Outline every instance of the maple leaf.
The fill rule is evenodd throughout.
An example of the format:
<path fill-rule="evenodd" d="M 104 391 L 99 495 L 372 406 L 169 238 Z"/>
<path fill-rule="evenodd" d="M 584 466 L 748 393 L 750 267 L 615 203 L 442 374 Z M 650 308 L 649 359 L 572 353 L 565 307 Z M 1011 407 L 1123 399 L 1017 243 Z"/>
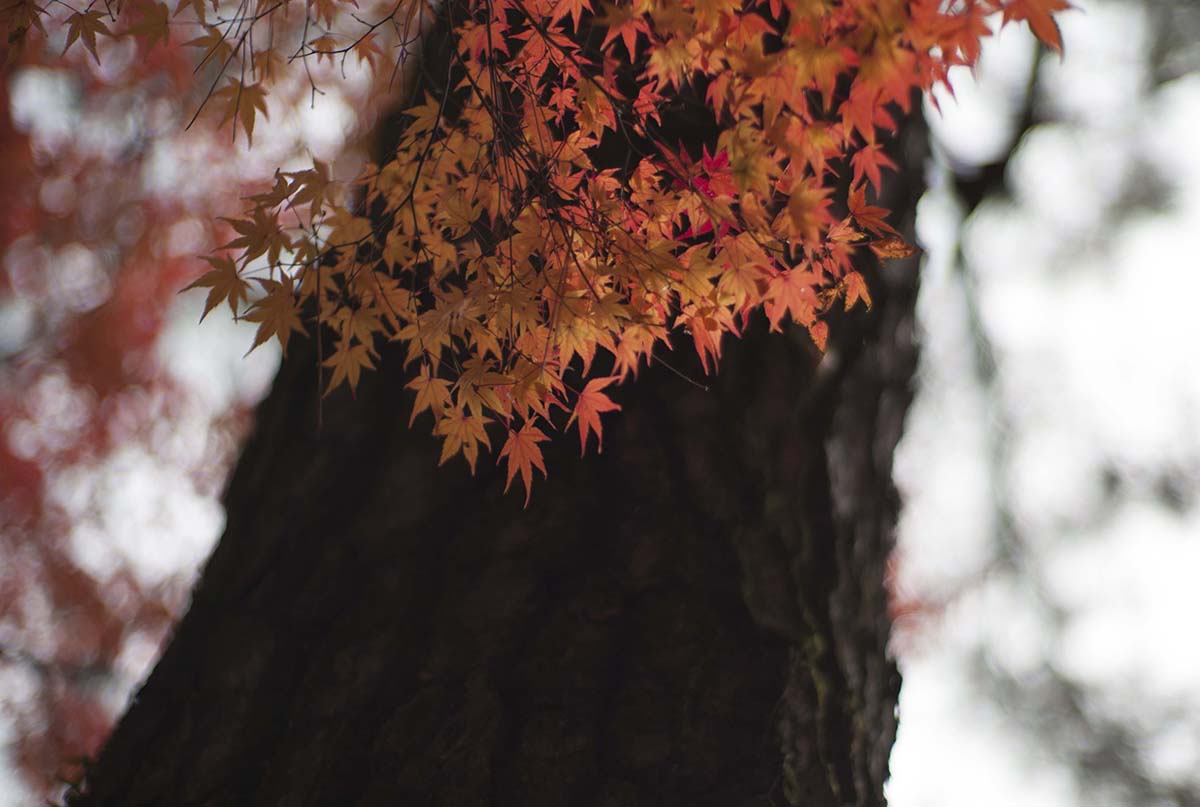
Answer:
<path fill-rule="evenodd" d="M 502 410 L 501 392 L 512 385 L 513 381 L 511 377 L 494 371 L 494 362 L 478 356 L 474 356 L 465 362 L 456 387 L 459 401 L 475 412 L 481 413 L 489 409 L 498 412 Z"/>
<path fill-rule="evenodd" d="M 362 344 L 367 345 L 370 352 L 375 353 L 372 347 L 376 333 L 383 331 L 379 313 L 373 306 L 365 304 L 360 300 L 360 305 L 341 307 L 329 320 L 329 324 L 339 330 L 343 338 L 353 338 Z"/>
<path fill-rule="evenodd" d="M 414 261 L 416 254 L 412 247 L 410 239 L 393 230 L 387 235 L 381 258 L 394 270 L 407 267 Z"/>
<path fill-rule="evenodd" d="M 338 14 L 338 5 L 341 0 L 311 0 L 310 5 L 315 12 L 315 20 L 324 20 L 324 25 L 327 29 L 332 26 Z M 356 0 L 350 0 L 350 4 L 357 6 Z"/>
<path fill-rule="evenodd" d="M 701 362 L 703 370 L 706 375 L 710 373 L 709 360 L 712 359 L 712 369 L 715 370 L 721 355 L 721 348 L 720 343 L 723 332 L 716 320 L 697 312 L 690 315 L 680 315 L 685 322 L 693 338 L 694 347 Z"/>
<path fill-rule="evenodd" d="M 67 39 L 64 48 L 64 54 L 76 40 L 81 40 L 86 49 L 91 53 L 98 65 L 100 61 L 96 50 L 96 35 L 101 34 L 112 37 L 111 33 L 103 21 L 103 12 L 95 9 L 74 13 L 67 17 L 66 23 L 68 27 Z"/>
<path fill-rule="evenodd" d="M 821 352 L 825 352 L 828 336 L 828 325 L 823 321 L 817 321 L 808 326 L 809 333 L 814 343 Z"/>
<path fill-rule="evenodd" d="M 324 204 L 330 197 L 331 189 L 330 169 L 327 163 L 314 159 L 313 168 L 303 171 L 290 173 L 286 175 L 290 180 L 288 192 L 292 194 L 291 205 L 298 206 L 306 204 L 310 205 L 311 216 L 315 217 L 320 214 Z"/>
<path fill-rule="evenodd" d="M 550 16 L 550 24 L 555 24 L 564 18 L 569 14 L 572 19 L 572 31 L 577 31 L 580 19 L 584 11 L 591 12 L 591 0 L 558 0 L 554 4 L 554 10 Z"/>
<path fill-rule="evenodd" d="M 289 183 L 284 174 L 277 168 L 274 177 L 275 183 L 270 191 L 250 196 L 249 199 L 258 205 L 268 207 L 275 207 L 281 204 L 286 200 L 290 193 Z"/>
<path fill-rule="evenodd" d="M 347 209 L 338 207 L 333 212 L 327 222 L 332 228 L 327 240 L 328 245 L 343 246 L 354 245 L 364 241 L 372 235 L 373 231 L 371 220 L 362 216 L 356 216 Z"/>
<path fill-rule="evenodd" d="M 293 332 L 303 333 L 304 329 L 301 323 L 295 296 L 292 279 L 285 275 L 283 282 L 264 278 L 255 278 L 265 293 L 263 297 L 253 303 L 250 309 L 243 315 L 243 319 L 260 324 L 253 343 L 247 354 L 274 336 L 279 340 L 282 353 L 285 357 L 289 338 Z"/>
<path fill-rule="evenodd" d="M 637 324 L 623 331 L 614 353 L 615 357 L 614 371 L 619 379 L 623 381 L 631 374 L 636 378 L 641 360 L 650 356 L 655 342 L 654 332 L 649 328 L 641 324 Z"/>
<path fill-rule="evenodd" d="M 475 472 L 480 443 L 489 448 L 490 444 L 485 427 L 488 421 L 482 416 L 469 413 L 464 407 L 459 406 L 444 413 L 435 425 L 435 434 L 444 437 L 443 447 L 439 462 L 439 466 L 460 452 L 468 463 L 471 473 Z"/>
<path fill-rule="evenodd" d="M 729 156 L 727 152 L 722 151 L 714 155 L 710 155 L 706 145 L 702 149 L 701 166 L 705 177 L 696 180 L 696 183 L 709 198 L 724 197 L 732 197 L 737 193 L 737 187 L 733 180 L 729 166 Z"/>
<path fill-rule="evenodd" d="M 668 85 L 678 90 L 691 69 L 693 58 L 687 49 L 686 39 L 679 37 L 672 37 L 664 44 L 652 50 L 647 67 L 647 74 L 655 79 L 656 83 L 655 89 L 660 91 Z"/>
<path fill-rule="evenodd" d="M 384 52 L 379 46 L 376 32 L 371 32 L 357 40 L 351 48 L 358 60 L 359 64 L 366 63 L 373 74 L 375 73 L 378 65 L 384 58 Z"/>
<path fill-rule="evenodd" d="M 769 282 L 767 290 L 764 295 L 765 307 L 772 332 L 781 330 L 779 324 L 785 313 L 790 313 L 794 322 L 807 326 L 814 322 L 817 298 L 813 287 L 820 283 L 820 278 L 810 272 L 797 269 L 791 269 L 777 273 Z"/>
<path fill-rule="evenodd" d="M 277 215 L 260 206 L 252 210 L 250 219 L 220 219 L 228 223 L 239 236 L 223 245 L 222 249 L 239 249 L 244 251 L 244 263 L 266 253 L 270 265 L 278 265 L 281 252 L 293 248 L 292 242 L 280 227 Z"/>
<path fill-rule="evenodd" d="M 410 427 L 418 415 L 426 410 L 430 410 L 436 417 L 451 405 L 452 397 L 450 391 L 451 382 L 433 375 L 428 364 L 422 363 L 418 376 L 407 384 L 406 388 L 416 390 L 416 397 L 410 417 L 409 423 Z"/>
<path fill-rule="evenodd" d="M 773 163 L 761 153 L 753 151 L 740 153 L 731 165 L 731 173 L 736 182 L 739 189 L 743 191 L 748 191 L 764 197 L 769 195 L 770 181 Z"/>
<path fill-rule="evenodd" d="M 333 372 L 323 397 L 329 395 L 344 382 L 348 384 L 354 396 L 362 370 L 375 368 L 369 346 L 361 343 L 352 344 L 350 339 L 344 337 L 338 343 L 335 353 L 323 362 L 324 366 L 333 367 Z"/>
<path fill-rule="evenodd" d="M 895 123 L 887 113 L 886 106 L 880 101 L 880 92 L 872 83 L 859 81 L 852 86 L 848 99 L 844 101 L 839 109 L 844 127 L 847 131 L 856 130 L 867 142 L 873 142 L 875 135 L 876 127 L 880 126 L 891 130 L 895 130 Z"/>
<path fill-rule="evenodd" d="M 406 133 L 410 135 L 418 135 L 434 131 L 438 125 L 441 117 L 442 105 L 433 95 L 427 92 L 425 96 L 425 101 L 422 105 L 414 106 L 404 110 L 404 114 L 412 118 L 406 128 Z"/>
<path fill-rule="evenodd" d="M 567 423 L 566 428 L 577 420 L 581 446 L 581 457 L 586 451 L 586 446 L 589 433 L 594 432 L 597 438 L 597 451 L 602 453 L 602 427 L 600 413 L 620 410 L 621 406 L 612 401 L 602 390 L 619 379 L 618 375 L 590 380 L 578 397 L 575 409 Z"/>
<path fill-rule="evenodd" d="M 1003 22 L 1018 21 L 1027 21 L 1035 35 L 1046 45 L 1061 54 L 1063 47 L 1060 28 L 1051 14 L 1073 8 L 1067 0 L 1008 0 L 1003 11 Z"/>
<path fill-rule="evenodd" d="M 246 301 L 250 286 L 248 282 L 239 276 L 237 267 L 233 260 L 227 256 L 206 256 L 202 258 L 214 268 L 180 291 L 185 291 L 195 288 L 210 288 L 202 313 L 201 322 L 209 312 L 223 301 L 227 301 L 231 311 L 236 318 L 238 314 L 238 306 Z"/>
<path fill-rule="evenodd" d="M 849 272 L 842 280 L 840 284 L 845 294 L 844 308 L 848 311 L 860 298 L 869 310 L 872 306 L 872 302 L 865 279 L 857 272 Z"/>
<path fill-rule="evenodd" d="M 7 33 L 6 40 L 7 47 L 3 56 L 0 60 L 0 71 L 14 64 L 23 52 L 31 29 L 35 29 L 45 38 L 46 30 L 41 18 L 46 10 L 43 6 L 30 0 L 18 0 L 0 5 L 0 29 Z"/>
<path fill-rule="evenodd" d="M 630 61 L 635 60 L 637 55 L 637 40 L 639 32 L 648 37 L 651 33 L 641 13 L 631 7 L 605 2 L 605 14 L 596 22 L 608 28 L 602 44 L 602 49 L 608 47 L 610 43 L 619 37 L 624 45 Z"/>
<path fill-rule="evenodd" d="M 860 184 L 849 193 L 848 206 L 851 214 L 861 227 L 876 234 L 887 234 L 898 236 L 898 232 L 884 221 L 884 217 L 888 212 L 885 208 L 867 205 L 865 199 L 865 185 Z"/>
<path fill-rule="evenodd" d="M 450 195 L 442 201 L 439 214 L 451 238 L 459 238 L 467 234 L 482 211 L 482 203 L 475 199 L 469 199 L 465 193 L 459 192 Z"/>
<path fill-rule="evenodd" d="M 881 172 L 881 167 L 887 167 L 896 170 L 896 165 L 883 151 L 882 146 L 878 144 L 870 144 L 859 149 L 851 158 L 851 163 L 854 170 L 854 183 L 859 184 L 865 174 L 878 194 L 882 185 Z"/>
<path fill-rule="evenodd" d="M 493 38 L 494 28 L 487 23 L 481 24 L 474 21 L 469 21 L 458 31 L 458 47 L 460 52 L 468 55 L 471 60 L 478 63 L 484 60 L 484 55 L 491 51 L 496 41 L 503 42 L 505 40 Z"/>
<path fill-rule="evenodd" d="M 647 122 L 652 121 L 657 124 L 661 125 L 661 119 L 658 110 L 664 99 L 660 92 L 648 83 L 641 87 L 636 98 L 633 103 L 633 111 Z"/>
<path fill-rule="evenodd" d="M 906 258 L 914 254 L 917 249 L 899 237 L 886 237 L 873 242 L 870 246 L 873 252 L 881 258 L 894 258 L 899 259 Z"/>
<path fill-rule="evenodd" d="M 210 62 L 218 64 L 223 64 L 232 56 L 233 50 L 227 39 L 226 33 L 216 26 L 205 24 L 204 29 L 204 34 L 182 44 L 186 46 L 202 48 L 205 52 L 203 57 L 197 66 L 199 68 Z"/>
<path fill-rule="evenodd" d="M 318 64 L 325 58 L 332 64 L 335 55 L 338 49 L 337 39 L 332 35 L 328 34 L 324 34 L 314 38 L 307 43 L 309 53 L 316 55 Z"/>
<path fill-rule="evenodd" d="M 830 228 L 826 235 L 829 241 L 843 243 L 852 243 L 864 238 L 863 234 L 850 225 L 850 219 L 848 218 L 837 223 Z"/>
<path fill-rule="evenodd" d="M 225 87 L 213 93 L 213 97 L 224 110 L 221 125 L 234 120 L 235 130 L 239 122 L 246 135 L 248 144 L 252 144 L 252 137 L 257 114 L 268 116 L 266 101 L 267 92 L 262 83 L 246 84 L 236 79 L 229 78 Z"/>
<path fill-rule="evenodd" d="M 546 473 L 542 451 L 537 444 L 549 439 L 545 433 L 530 422 L 526 422 L 519 431 L 511 430 L 498 458 L 506 460 L 507 476 L 505 491 L 506 493 L 518 471 L 526 490 L 525 507 L 530 501 L 533 472 L 535 466 L 545 477 Z"/>
<path fill-rule="evenodd" d="M 951 53 L 957 51 L 963 64 L 974 64 L 979 58 L 982 39 L 992 36 L 986 21 L 987 9 L 979 6 L 965 8 L 955 21 L 956 25 L 946 44 L 946 52 Z"/>

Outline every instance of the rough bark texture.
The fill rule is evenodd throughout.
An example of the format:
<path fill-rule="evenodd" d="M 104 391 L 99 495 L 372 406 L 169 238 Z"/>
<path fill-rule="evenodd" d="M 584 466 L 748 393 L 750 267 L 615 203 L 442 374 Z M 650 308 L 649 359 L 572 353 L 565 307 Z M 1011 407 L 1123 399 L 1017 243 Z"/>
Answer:
<path fill-rule="evenodd" d="M 707 391 L 656 365 L 618 392 L 625 411 L 606 421 L 604 454 L 580 459 L 570 436 L 547 447 L 551 478 L 537 486 L 528 510 L 486 460 L 473 479 L 460 461 L 437 470 L 438 445 L 421 428 L 407 429 L 408 400 L 396 356 L 362 382 L 356 402 L 341 394 L 327 399 L 318 433 L 313 346 L 295 345 L 281 371 L 227 492 L 228 527 L 164 656 L 116 731 L 74 805 L 288 805 L 606 806 L 880 805 L 894 731 L 898 673 L 885 652 L 889 629 L 883 580 L 897 504 L 889 469 L 910 394 L 915 265 L 894 265 L 873 277 L 876 308 L 835 322 L 832 348 L 822 361 L 800 330 L 769 337 L 762 326 L 727 347 L 719 377 Z M 912 130 L 893 207 L 912 211 L 919 188 L 923 136 Z M 699 377 L 682 350 L 670 359 Z"/>

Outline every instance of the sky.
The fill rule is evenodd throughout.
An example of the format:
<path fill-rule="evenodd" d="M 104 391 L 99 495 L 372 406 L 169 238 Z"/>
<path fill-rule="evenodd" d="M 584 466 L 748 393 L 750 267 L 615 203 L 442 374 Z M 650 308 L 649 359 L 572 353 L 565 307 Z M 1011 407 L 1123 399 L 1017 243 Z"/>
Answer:
<path fill-rule="evenodd" d="M 1062 745 L 1041 743 L 1028 715 L 1047 676 L 1055 673 L 1083 692 L 1085 711 L 1128 727 L 1139 739 L 1136 760 L 1161 781 L 1200 788 L 1200 644 L 1191 639 L 1200 605 L 1200 514 L 1195 496 L 1200 475 L 1200 320 L 1195 311 L 1200 275 L 1191 241 L 1200 219 L 1200 73 L 1187 73 L 1155 87 L 1145 58 L 1152 33 L 1141 4 L 1092 1 L 1061 17 L 1066 56 L 1044 61 L 1037 87 L 1039 125 L 1024 135 L 1007 173 L 1013 200 L 987 202 L 964 223 L 946 173 L 995 160 L 1008 149 L 1034 55 L 1032 39 L 1022 30 L 1006 31 L 989 45 L 975 76 L 956 76 L 954 100 L 941 94 L 942 115 L 929 114 L 939 152 L 917 222 L 926 256 L 919 307 L 923 346 L 919 389 L 896 460 L 897 481 L 906 501 L 899 529 L 899 585 L 933 614 L 900 634 L 903 686 L 889 797 L 894 807 L 1127 805 L 1127 795 L 1082 789 Z M 1017 684 L 1017 700 L 998 705 L 986 681 L 996 674 Z M 996 368 L 989 379 L 979 373 L 979 333 Z M 1137 194 L 1157 191 L 1163 198 L 1137 206 Z M 955 262 L 960 225 L 965 265 Z"/>
<path fill-rule="evenodd" d="M 1045 59 L 1038 82 L 1040 124 L 1024 136 L 1010 167 L 1011 203 L 987 203 L 964 223 L 948 175 L 1006 153 L 1035 52 L 1031 35 L 1014 27 L 989 43 L 975 76 L 963 71 L 929 114 L 937 146 L 917 224 L 925 259 L 918 309 L 923 350 L 917 395 L 895 463 L 905 503 L 898 531 L 898 586 L 905 598 L 922 606 L 921 617 L 899 625 L 896 643 L 904 679 L 888 795 L 893 807 L 1127 807 L 1081 787 L 1062 748 L 1040 741 L 1020 701 L 1053 673 L 1082 688 L 1088 710 L 1131 726 L 1141 739 L 1138 757 L 1161 780 L 1200 784 L 1200 643 L 1187 641 L 1200 596 L 1192 580 L 1200 564 L 1200 317 L 1195 314 L 1200 282 L 1192 239 L 1200 222 L 1200 73 L 1191 71 L 1155 87 L 1145 57 L 1152 31 L 1139 4 L 1084 0 L 1061 20 L 1066 56 Z M 219 535 L 225 519 L 213 491 L 198 489 L 187 471 L 203 453 L 209 424 L 234 401 L 252 401 L 266 390 L 279 358 L 268 346 L 244 358 L 253 330 L 214 316 L 199 324 L 200 295 L 182 295 L 159 348 L 161 361 L 194 393 L 179 419 L 162 427 L 161 452 L 130 446 L 90 469 L 61 474 L 52 491 L 67 512 L 80 514 L 71 538 L 80 563 L 98 573 L 125 557 L 147 583 L 193 573 Z M 115 710 L 153 662 L 155 646 L 134 641 L 121 656 L 122 682 L 109 693 Z M 69 395 L 49 385 L 45 423 L 8 436 L 9 441 L 44 439 L 70 410 Z M 0 806 L 31 803 L 7 762 L 0 757 Z M 31 687 L 19 669 L 0 668 L 0 693 L 17 700 Z M 997 701 L 993 678 L 1016 682 L 1016 700 Z M 980 378 L 980 334 L 995 364 L 994 375 Z M 1162 196 L 1154 205 L 1130 204 L 1144 185 Z M 329 119 L 313 118 L 314 137 L 337 137 Z M 13 729 L 0 712 L 0 743 Z M 965 266 L 955 259 L 960 227 Z"/>

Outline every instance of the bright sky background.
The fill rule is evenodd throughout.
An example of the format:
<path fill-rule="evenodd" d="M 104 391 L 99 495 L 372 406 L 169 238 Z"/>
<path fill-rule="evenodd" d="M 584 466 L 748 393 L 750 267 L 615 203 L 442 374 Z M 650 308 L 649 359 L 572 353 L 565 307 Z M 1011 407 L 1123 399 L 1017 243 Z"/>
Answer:
<path fill-rule="evenodd" d="M 955 82 L 957 102 L 942 95 L 943 117 L 930 116 L 940 145 L 940 162 L 919 213 L 920 238 L 928 254 L 919 306 L 924 342 L 920 389 L 897 460 L 897 479 L 907 501 L 900 528 L 901 585 L 911 597 L 947 606 L 904 641 L 900 731 L 889 794 L 893 807 L 1119 807 L 1094 793 L 1081 793 L 1069 769 L 982 690 L 974 666 L 982 662 L 1033 687 L 1048 668 L 1085 688 L 1088 707 L 1149 735 L 1141 752 L 1151 771 L 1166 780 L 1200 785 L 1200 642 L 1196 642 L 1195 615 L 1200 612 L 1200 511 L 1196 497 L 1200 473 L 1200 270 L 1192 240 L 1200 226 L 1200 75 L 1192 73 L 1151 91 L 1146 61 L 1149 30 L 1140 4 L 1089 0 L 1061 18 L 1067 57 L 1043 64 L 1041 117 L 1054 120 L 1027 133 L 1009 170 L 1016 204 L 987 203 L 966 223 L 963 247 L 982 327 L 992 345 L 998 371 L 990 391 L 978 383 L 963 277 L 953 265 L 955 232 L 963 213 L 946 189 L 945 165 L 983 164 L 1004 155 L 1034 54 L 1026 31 L 1007 31 L 990 45 L 974 81 L 964 73 Z M 1165 210 L 1113 214 L 1132 178 L 1166 185 Z M 1003 501 L 1024 544 L 1024 570 L 1008 569 L 998 550 L 997 500 Z M 1157 493 L 1168 478 L 1179 505 L 1168 509 Z M 1120 480 L 1116 494 L 1105 475 Z"/>
<path fill-rule="evenodd" d="M 1009 148 L 1012 115 L 1033 58 L 1032 38 L 1015 28 L 989 44 L 975 83 L 966 73 L 955 78 L 956 100 L 942 96 L 942 117 L 932 116 L 942 154 L 920 209 L 919 236 L 927 255 L 919 308 L 924 342 L 920 389 L 897 462 L 898 483 L 908 499 L 900 527 L 900 584 L 908 596 L 945 608 L 902 634 L 901 726 L 889 794 L 893 807 L 1144 807 L 1100 803 L 1080 791 L 1070 771 L 988 696 L 973 671 L 980 658 L 1019 680 L 1034 680 L 1046 664 L 1079 684 L 1104 713 L 1156 730 L 1144 753 L 1160 776 L 1200 782 L 1200 643 L 1191 639 L 1200 605 L 1200 350 L 1200 274 L 1193 240 L 1200 221 L 1200 74 L 1186 75 L 1150 92 L 1144 58 L 1148 31 L 1138 4 L 1085 0 L 1061 19 L 1067 56 L 1044 67 L 1045 117 L 1058 120 L 1030 131 L 1011 167 L 1017 206 L 988 205 L 966 224 L 965 251 L 983 325 L 999 365 L 992 391 L 977 382 L 964 287 L 952 258 L 961 212 L 946 188 L 945 166 L 993 160 Z M 196 568 L 224 526 L 218 502 L 191 482 L 187 471 L 202 457 L 209 423 L 234 400 L 251 400 L 265 391 L 278 360 L 268 348 L 242 359 L 252 332 L 216 315 L 197 326 L 201 295 L 184 295 L 160 349 L 166 365 L 196 391 L 191 407 L 178 422 L 163 425 L 161 452 L 122 450 L 89 473 L 63 475 L 53 483 L 56 498 L 81 517 L 73 538 L 83 566 L 100 571 L 118 555 L 130 557 L 147 582 Z M 1158 175 L 1169 191 L 1165 209 L 1113 220 L 1111 206 L 1130 176 Z M 997 495 L 1006 504 L 1028 552 L 1026 572 L 1013 573 L 997 560 Z M 117 705 L 153 661 L 153 647 L 132 642 L 121 660 L 127 688 L 110 694 Z M 0 806 L 29 803 L 19 783 L 0 758 Z M 23 671 L 0 667 L 0 693 L 15 700 L 31 688 Z M 1173 474 L 1181 505 L 1169 510 L 1155 496 L 1165 468 Z M 47 402 L 70 407 L 58 390 L 46 389 Z M 1119 497 L 1105 485 L 1112 473 L 1121 481 Z M 10 738 L 11 726 L 0 717 L 0 744 Z M 1056 604 L 1049 610 L 1035 594 L 1040 590 Z"/>

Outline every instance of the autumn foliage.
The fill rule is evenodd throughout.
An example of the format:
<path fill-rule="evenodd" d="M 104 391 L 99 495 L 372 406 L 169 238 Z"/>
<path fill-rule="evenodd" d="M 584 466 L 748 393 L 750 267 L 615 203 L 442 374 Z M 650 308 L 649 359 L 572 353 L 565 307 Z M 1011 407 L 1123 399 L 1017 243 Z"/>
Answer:
<path fill-rule="evenodd" d="M 268 0 L 230 5 L 194 0 L 174 8 L 149 0 L 58 10 L 22 0 L 4 7 L 10 39 L 24 45 L 52 21 L 66 28 L 66 48 L 82 47 L 96 58 L 98 38 L 131 35 L 149 48 L 186 24 L 212 90 L 203 103 L 250 141 L 267 110 L 266 98 L 289 64 L 354 59 L 378 71 L 399 72 L 418 38 L 442 16 L 451 45 L 440 75 L 420 74 L 395 155 L 343 184 L 323 164 L 277 174 L 273 188 L 248 197 L 245 213 L 227 219 L 234 233 L 193 286 L 208 289 L 206 312 L 222 304 L 257 327 L 254 344 L 317 331 L 330 392 L 376 366 L 382 341 L 402 342 L 416 395 L 413 417 L 429 412 L 444 447 L 442 462 L 460 454 L 472 468 L 497 437 L 510 481 L 519 474 L 528 494 L 535 470 L 546 472 L 538 444 L 559 427 L 575 426 L 585 447 L 589 433 L 601 438 L 600 414 L 617 408 L 606 392 L 611 382 L 633 376 L 675 329 L 688 333 L 706 371 L 717 368 L 724 334 L 737 333 L 760 307 L 775 330 L 787 319 L 807 328 L 819 349 L 828 337 L 822 314 L 834 305 L 870 304 L 869 292 L 853 263 L 858 250 L 895 258 L 911 251 L 869 199 L 892 164 L 880 143 L 920 91 L 946 81 L 949 68 L 974 63 L 994 13 L 1004 22 L 1024 19 L 1050 47 L 1062 47 L 1051 13 L 1068 7 L 1065 0 L 638 0 L 613 4 L 590 0 L 461 0 L 439 7 L 424 0 L 401 0 L 372 18 L 350 0 Z"/>

